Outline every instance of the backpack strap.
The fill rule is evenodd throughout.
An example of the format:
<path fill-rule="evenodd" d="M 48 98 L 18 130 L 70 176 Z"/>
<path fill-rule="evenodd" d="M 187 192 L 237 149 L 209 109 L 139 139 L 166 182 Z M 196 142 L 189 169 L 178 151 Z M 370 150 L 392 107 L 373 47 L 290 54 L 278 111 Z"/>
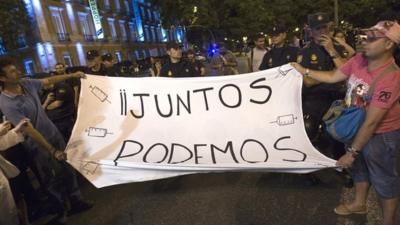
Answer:
<path fill-rule="evenodd" d="M 385 68 L 372 82 L 368 91 L 368 96 L 372 97 L 373 94 L 376 86 L 380 80 L 381 80 L 387 75 L 399 69 L 399 67 L 394 63 L 392 63 L 392 64 Z"/>

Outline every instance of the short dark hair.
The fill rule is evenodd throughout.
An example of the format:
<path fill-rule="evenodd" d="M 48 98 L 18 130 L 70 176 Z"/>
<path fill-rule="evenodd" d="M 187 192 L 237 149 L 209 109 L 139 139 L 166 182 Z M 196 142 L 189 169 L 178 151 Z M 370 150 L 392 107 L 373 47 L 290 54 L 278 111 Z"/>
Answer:
<path fill-rule="evenodd" d="M 257 40 L 261 38 L 265 39 L 266 38 L 265 35 L 264 35 L 260 33 L 259 33 L 254 36 L 254 40 Z"/>
<path fill-rule="evenodd" d="M 345 31 L 339 28 L 334 28 L 334 32 L 333 36 L 336 36 L 336 34 L 341 33 L 344 35 L 346 35 Z"/>
<path fill-rule="evenodd" d="M 65 64 L 61 62 L 58 62 L 54 65 L 56 66 L 61 65 L 65 67 Z"/>
<path fill-rule="evenodd" d="M 5 71 L 3 69 L 8 66 L 13 65 L 14 65 L 14 63 L 12 59 L 10 58 L 3 58 L 1 59 L 0 60 L 0 75 L 3 75 L 1 76 L 5 75 L 4 73 Z"/>

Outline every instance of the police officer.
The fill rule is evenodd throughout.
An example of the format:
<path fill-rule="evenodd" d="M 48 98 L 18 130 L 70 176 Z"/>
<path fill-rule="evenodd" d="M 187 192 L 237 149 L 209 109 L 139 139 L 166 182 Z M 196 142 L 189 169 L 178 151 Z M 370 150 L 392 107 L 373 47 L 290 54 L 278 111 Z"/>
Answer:
<path fill-rule="evenodd" d="M 106 75 L 115 77 L 120 76 L 120 69 L 112 54 L 111 53 L 107 53 L 101 56 L 102 61 L 103 66 L 104 65 L 106 71 Z"/>
<path fill-rule="evenodd" d="M 265 54 L 262 61 L 259 69 L 264 70 L 280 66 L 286 64 L 290 62 L 296 62 L 299 50 L 299 49 L 295 47 L 289 46 L 285 44 L 287 34 L 286 33 L 286 29 L 282 26 L 275 26 L 270 33 L 272 40 L 273 48 Z"/>
<path fill-rule="evenodd" d="M 98 51 L 96 50 L 90 50 L 86 53 L 86 57 L 88 65 L 84 72 L 87 74 L 96 75 L 106 76 L 107 75 L 107 71 L 103 63 L 102 62 L 101 57 Z"/>
<path fill-rule="evenodd" d="M 64 82 L 59 83 L 55 84 L 48 87 L 47 88 L 48 93 L 46 99 L 43 104 L 43 107 L 46 113 L 49 118 L 56 126 L 63 136 L 65 141 L 68 142 L 75 122 L 75 110 L 74 95 L 74 91 L 71 86 Z"/>
<path fill-rule="evenodd" d="M 344 83 L 340 84 L 322 84 L 308 77 L 305 77 L 303 91 L 303 108 L 306 130 L 309 137 L 319 149 L 329 149 L 334 158 L 338 158 L 345 152 L 344 147 L 341 143 L 334 141 L 327 133 L 321 133 L 322 118 L 324 114 L 329 108 L 332 102 L 338 99 L 343 99 L 345 94 L 345 87 Z M 345 63 L 348 57 L 348 52 L 330 36 L 329 21 L 329 17 L 324 13 L 317 13 L 308 16 L 308 21 L 311 28 L 311 41 L 308 45 L 301 49 L 297 60 L 303 67 L 315 70 L 324 71 L 330 71 L 338 68 Z M 350 185 L 351 181 L 345 180 Z"/>
<path fill-rule="evenodd" d="M 190 49 L 189 51 L 188 49 L 187 55 L 188 61 L 192 64 L 195 69 L 199 74 L 201 76 L 205 76 L 206 70 L 206 69 L 203 63 L 195 58 L 195 54 L 194 50 Z"/>
<path fill-rule="evenodd" d="M 161 78 L 162 77 L 195 77 L 199 76 L 199 72 L 196 71 L 192 64 L 187 61 L 183 60 L 182 59 L 182 51 L 181 47 L 178 43 L 174 42 L 170 42 L 166 45 L 167 49 L 167 53 L 169 57 L 169 59 L 166 63 L 166 64 L 162 66 L 160 73 Z"/>
<path fill-rule="evenodd" d="M 348 54 L 345 50 L 344 47 L 335 42 L 332 37 L 329 36 L 329 26 L 328 28 L 329 19 L 327 15 L 323 13 L 316 13 L 308 17 L 309 22 L 311 29 L 312 40 L 308 45 L 301 49 L 297 60 L 303 67 L 315 70 L 324 71 L 330 71 L 338 68 L 345 63 Z M 311 78 L 305 77 L 304 80 L 305 86 L 303 90 L 303 110 L 305 114 L 311 116 L 318 123 L 320 123 L 324 113 L 328 110 L 333 101 L 339 99 L 343 99 L 345 90 L 341 85 L 333 84 L 320 84 Z"/>

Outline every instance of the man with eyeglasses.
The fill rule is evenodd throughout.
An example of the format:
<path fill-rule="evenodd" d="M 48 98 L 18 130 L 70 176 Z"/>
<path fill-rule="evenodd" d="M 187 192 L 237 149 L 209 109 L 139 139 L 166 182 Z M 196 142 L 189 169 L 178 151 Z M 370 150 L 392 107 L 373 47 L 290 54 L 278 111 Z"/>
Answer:
<path fill-rule="evenodd" d="M 339 69 L 326 72 L 311 70 L 295 63 L 291 64 L 304 75 L 306 80 L 312 79 L 324 83 L 334 83 L 348 80 L 348 86 L 347 97 L 352 96 L 357 88 L 357 101 L 349 101 L 358 106 L 366 106 L 367 113 L 366 118 L 351 145 L 346 149 L 347 153 L 338 160 L 337 165 L 350 170 L 355 183 L 355 198 L 353 202 L 337 206 L 334 211 L 339 215 L 362 214 L 367 214 L 366 202 L 370 185 L 374 187 L 381 201 L 383 210 L 383 225 L 396 225 L 396 214 L 400 197 L 400 172 L 398 166 L 400 154 L 400 68 L 395 64 L 394 53 L 400 42 L 400 26 L 397 22 L 389 21 L 383 21 L 369 29 L 364 30 L 366 37 L 363 41 L 363 52 L 355 56 Z M 368 95 L 369 88 L 375 79 L 376 84 L 372 94 Z"/>

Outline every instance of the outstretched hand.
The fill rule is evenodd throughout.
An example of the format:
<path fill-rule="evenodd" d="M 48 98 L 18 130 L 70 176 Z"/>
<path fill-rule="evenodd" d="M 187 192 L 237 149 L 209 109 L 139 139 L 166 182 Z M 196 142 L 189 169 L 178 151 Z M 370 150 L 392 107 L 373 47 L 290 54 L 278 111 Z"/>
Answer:
<path fill-rule="evenodd" d="M 4 135 L 10 130 L 12 126 L 10 122 L 8 121 L 4 121 L 4 122 L 0 124 L 0 136 L 3 136 Z"/>
<path fill-rule="evenodd" d="M 17 132 L 24 132 L 25 130 L 29 125 L 30 120 L 26 118 L 24 119 L 23 119 L 16 125 L 15 130 Z"/>

